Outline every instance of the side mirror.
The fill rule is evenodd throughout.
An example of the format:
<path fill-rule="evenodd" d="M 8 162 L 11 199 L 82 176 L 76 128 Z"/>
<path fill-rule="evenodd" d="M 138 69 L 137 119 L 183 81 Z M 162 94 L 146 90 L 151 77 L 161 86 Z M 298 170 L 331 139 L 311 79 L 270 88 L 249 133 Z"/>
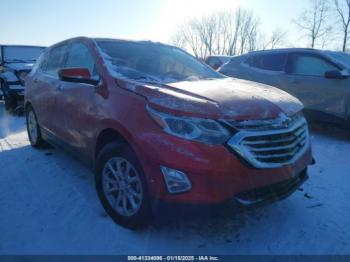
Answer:
<path fill-rule="evenodd" d="M 91 74 L 87 68 L 63 68 L 65 69 L 61 69 L 58 71 L 58 75 L 61 81 L 71 82 L 78 83 L 83 83 L 87 84 L 96 85 L 98 84 L 99 80 L 91 78 Z"/>
<path fill-rule="evenodd" d="M 345 74 L 341 71 L 337 70 L 329 70 L 331 71 L 326 71 L 325 73 L 325 77 L 331 79 L 345 79 L 349 77 L 350 76 Z"/>

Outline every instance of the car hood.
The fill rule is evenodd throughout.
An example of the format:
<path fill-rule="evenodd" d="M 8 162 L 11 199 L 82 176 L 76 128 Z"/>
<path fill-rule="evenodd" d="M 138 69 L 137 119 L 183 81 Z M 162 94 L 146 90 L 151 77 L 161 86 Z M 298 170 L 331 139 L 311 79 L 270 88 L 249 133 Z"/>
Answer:
<path fill-rule="evenodd" d="M 144 96 L 148 101 L 150 107 L 170 113 L 217 119 L 244 120 L 271 119 L 279 117 L 282 113 L 288 116 L 292 115 L 301 110 L 303 107 L 300 101 L 294 97 L 283 91 L 273 87 L 253 82 L 237 79 L 227 78 L 208 80 L 196 81 L 186 81 L 160 85 L 132 83 L 119 80 L 118 84 L 123 87 Z"/>
<path fill-rule="evenodd" d="M 7 63 L 5 62 L 4 66 L 9 69 L 12 69 L 14 71 L 20 71 L 24 70 L 29 71 L 33 68 L 34 64 L 29 62 L 27 63 Z"/>

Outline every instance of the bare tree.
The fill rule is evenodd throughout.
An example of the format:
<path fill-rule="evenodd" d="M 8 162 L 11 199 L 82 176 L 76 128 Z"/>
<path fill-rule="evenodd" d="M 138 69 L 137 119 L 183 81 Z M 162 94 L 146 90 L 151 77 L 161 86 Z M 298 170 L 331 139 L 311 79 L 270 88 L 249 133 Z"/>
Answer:
<path fill-rule="evenodd" d="M 195 21 L 191 21 L 188 23 L 186 23 L 178 27 L 177 31 L 175 33 L 171 38 L 171 44 L 184 49 L 188 49 L 197 57 L 202 57 L 202 49 L 200 37 L 197 32 L 196 29 L 196 25 Z"/>
<path fill-rule="evenodd" d="M 253 13 L 248 11 L 244 11 L 242 14 L 241 19 L 241 26 L 239 32 L 239 37 L 240 45 L 239 54 L 243 54 L 247 51 L 253 51 L 256 49 L 256 45 L 258 33 L 259 19 L 257 19 Z"/>
<path fill-rule="evenodd" d="M 197 57 L 203 58 L 210 55 L 235 55 L 258 49 L 261 45 L 261 36 L 259 19 L 255 15 L 253 12 L 245 10 L 239 9 L 234 12 L 221 12 L 217 13 L 197 19 L 193 19 L 181 25 L 171 39 L 171 43 L 182 48 L 188 49 L 190 51 Z"/>
<path fill-rule="evenodd" d="M 286 36 L 286 32 L 279 28 L 276 28 L 272 33 L 270 36 L 270 37 L 264 44 L 263 49 L 273 49 L 284 44 Z"/>
<path fill-rule="evenodd" d="M 238 8 L 235 13 L 231 16 L 228 25 L 230 28 L 227 39 L 228 41 L 228 47 L 227 54 L 231 56 L 237 54 L 237 53 L 239 34 L 241 32 L 242 22 L 242 17 L 245 15 L 242 13 L 246 12 L 240 8 Z"/>
<path fill-rule="evenodd" d="M 203 52 L 202 52 L 204 56 L 213 55 L 215 51 L 216 45 L 218 44 L 219 36 L 219 27 L 218 18 L 215 14 L 210 16 L 204 17 L 200 20 L 196 20 L 195 23 L 195 27 L 201 40 Z"/>
<path fill-rule="evenodd" d="M 337 1 L 339 0 L 334 0 L 335 8 L 338 15 L 339 15 L 339 19 L 342 25 L 343 40 L 342 43 L 342 50 L 344 53 L 347 49 L 347 47 L 349 39 L 350 19 L 350 0 L 343 0 Z"/>
<path fill-rule="evenodd" d="M 304 31 L 306 32 L 306 36 L 310 39 L 310 47 L 314 48 L 317 40 L 321 38 L 327 34 L 331 31 L 331 26 L 327 24 L 327 20 L 329 12 L 328 0 L 310 0 L 311 4 L 310 9 L 303 12 L 300 17 L 295 23 Z"/>
<path fill-rule="evenodd" d="M 216 14 L 217 18 L 218 27 L 217 28 L 218 32 L 217 39 L 216 48 L 215 52 L 218 54 L 227 54 L 229 48 L 229 44 L 232 33 L 232 13 L 228 12 L 221 12 Z"/>
<path fill-rule="evenodd" d="M 179 31 L 178 31 L 173 35 L 171 37 L 170 42 L 171 44 L 180 48 L 186 48 L 186 40 L 184 34 Z"/>

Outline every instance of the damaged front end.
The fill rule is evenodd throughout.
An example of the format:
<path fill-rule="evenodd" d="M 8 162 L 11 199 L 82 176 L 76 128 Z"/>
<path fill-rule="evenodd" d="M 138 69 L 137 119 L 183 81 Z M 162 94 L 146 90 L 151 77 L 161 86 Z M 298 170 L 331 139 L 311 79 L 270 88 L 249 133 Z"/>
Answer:
<path fill-rule="evenodd" d="M 277 119 L 269 120 L 259 120 L 255 121 L 251 120 L 245 121 L 226 121 L 224 122 L 239 131 L 228 141 L 228 145 L 255 168 L 277 168 L 294 163 L 297 160 L 308 150 L 310 146 L 308 126 L 303 114 L 300 111 L 291 117 L 281 114 Z"/>

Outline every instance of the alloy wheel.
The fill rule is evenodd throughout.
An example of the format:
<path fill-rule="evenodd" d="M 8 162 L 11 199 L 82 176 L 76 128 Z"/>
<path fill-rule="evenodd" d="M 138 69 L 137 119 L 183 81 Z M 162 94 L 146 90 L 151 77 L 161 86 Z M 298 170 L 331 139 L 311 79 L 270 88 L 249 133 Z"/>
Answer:
<path fill-rule="evenodd" d="M 30 110 L 27 117 L 28 128 L 28 132 L 31 140 L 34 144 L 37 142 L 38 138 L 38 127 L 35 115 L 33 111 L 31 110 Z"/>
<path fill-rule="evenodd" d="M 142 204 L 143 198 L 143 193 L 142 184 L 140 176 L 133 165 L 127 160 L 123 158 L 119 157 L 113 157 L 106 162 L 102 171 L 102 180 L 103 190 L 107 200 L 110 206 L 119 214 L 127 217 L 135 215 L 139 210 Z"/>

